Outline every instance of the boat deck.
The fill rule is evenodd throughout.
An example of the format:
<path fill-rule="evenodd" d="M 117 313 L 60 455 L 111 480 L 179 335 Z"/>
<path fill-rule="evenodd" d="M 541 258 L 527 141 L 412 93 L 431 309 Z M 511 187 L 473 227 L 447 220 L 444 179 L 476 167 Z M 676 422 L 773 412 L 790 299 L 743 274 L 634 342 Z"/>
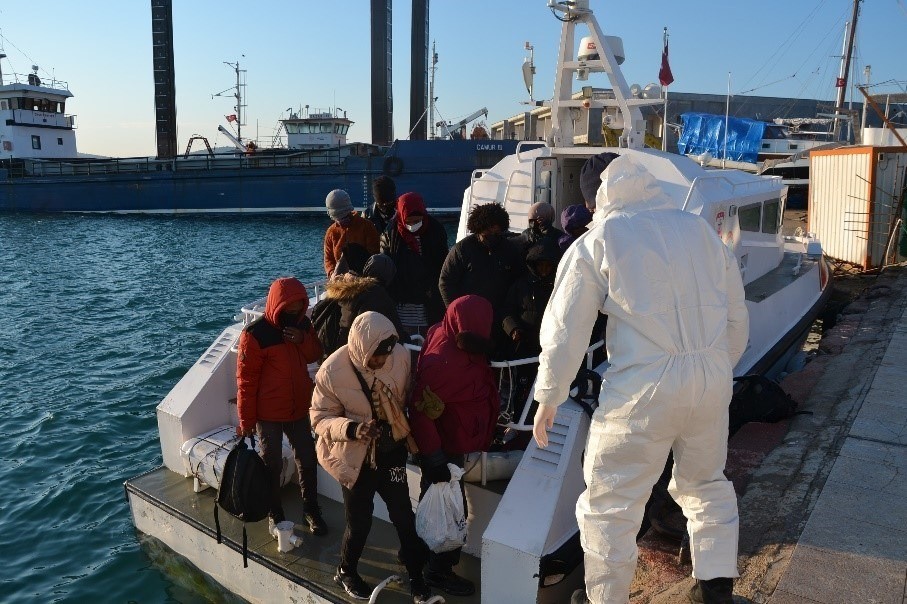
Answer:
<path fill-rule="evenodd" d="M 247 524 L 249 567 L 242 569 L 242 523 L 225 512 L 220 513 L 223 543 L 216 545 L 213 513 L 216 490 L 211 488 L 196 494 L 193 490 L 193 481 L 176 474 L 163 466 L 126 481 L 125 488 L 129 499 L 135 497 L 204 535 L 199 538 L 208 541 L 207 546 L 228 549 L 225 556 L 236 558 L 240 574 L 257 562 L 273 574 L 273 581 L 288 580 L 322 599 L 312 601 L 347 602 L 351 599 L 332 580 L 339 561 L 340 544 L 343 535 L 344 512 L 342 503 L 320 496 L 323 515 L 330 529 L 326 536 L 316 537 L 298 525 L 295 533 L 303 538 L 303 545 L 287 553 L 279 553 L 276 540 L 267 533 L 267 521 Z M 397 559 L 398 541 L 395 530 L 390 523 L 374 518 L 371 532 L 358 569 L 361 576 L 373 587 L 391 575 L 398 575 L 406 579 L 406 571 Z M 480 560 L 464 553 L 456 571 L 474 581 L 477 587 L 476 595 L 465 598 L 443 595 L 446 601 L 455 604 L 480 602 Z M 302 504 L 297 485 L 291 484 L 283 489 L 283 506 L 288 519 L 302 520 Z M 403 584 L 390 584 L 381 593 L 377 601 L 389 603 L 412 603 L 407 582 Z M 179 531 L 181 524 L 174 522 L 170 530 Z M 138 515 L 137 508 L 133 505 L 133 514 Z"/>
<path fill-rule="evenodd" d="M 782 260 L 775 268 L 745 286 L 745 299 L 752 302 L 760 302 L 783 289 L 807 273 L 818 264 L 818 259 L 808 257 L 798 252 L 788 252 L 784 253 Z M 800 265 L 799 271 L 794 270 L 799 261 Z"/>

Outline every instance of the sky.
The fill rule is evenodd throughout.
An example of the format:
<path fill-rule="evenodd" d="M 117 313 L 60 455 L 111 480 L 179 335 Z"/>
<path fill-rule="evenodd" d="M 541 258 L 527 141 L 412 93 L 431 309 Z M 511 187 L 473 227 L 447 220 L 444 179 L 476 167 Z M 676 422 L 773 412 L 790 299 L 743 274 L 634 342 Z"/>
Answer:
<path fill-rule="evenodd" d="M 369 0 L 264 0 L 254 3 L 225 0 L 173 0 L 178 136 L 178 149 L 183 150 L 192 134 L 205 135 L 214 146 L 229 144 L 216 130 L 233 111 L 234 72 L 224 62 L 239 63 L 246 72 L 246 123 L 242 133 L 269 147 L 280 118 L 288 117 L 287 109 L 341 107 L 354 122 L 348 140 L 370 142 Z M 664 26 L 670 33 L 670 63 L 675 80 L 670 91 L 723 94 L 741 94 L 833 100 L 846 22 L 850 17 L 853 0 L 648 0 L 590 0 L 604 34 L 621 36 L 627 58 L 622 68 L 628 84 L 657 82 Z M 39 76 L 66 81 L 73 95 L 65 111 L 76 116 L 78 150 L 83 153 L 116 156 L 153 156 L 155 150 L 150 0 L 44 0 L 39 6 L 25 2 L 0 2 L 0 41 L 8 58 L 1 63 L 7 84 L 13 72 L 25 75 L 37 63 Z M 542 0 L 431 0 L 429 37 L 436 42 L 439 60 L 436 78 L 436 120 L 456 121 L 486 106 L 489 124 L 525 111 L 528 95 L 520 73 L 527 40 L 535 47 L 536 99 L 551 98 L 560 25 Z M 872 92 L 907 92 L 907 0 L 865 0 L 861 5 L 853 67 L 861 83 L 865 82 L 864 67 L 870 63 Z M 393 0 L 394 137 L 406 139 L 409 129 L 409 62 L 410 0 Z M 586 84 L 608 87 L 606 78 L 597 75 Z"/>

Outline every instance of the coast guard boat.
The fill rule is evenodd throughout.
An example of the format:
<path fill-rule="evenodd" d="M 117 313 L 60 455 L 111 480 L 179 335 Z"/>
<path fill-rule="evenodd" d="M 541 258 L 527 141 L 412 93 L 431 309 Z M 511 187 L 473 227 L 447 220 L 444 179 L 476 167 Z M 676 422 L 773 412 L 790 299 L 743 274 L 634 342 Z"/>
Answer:
<path fill-rule="evenodd" d="M 781 369 L 800 346 L 830 291 L 830 273 L 815 238 L 783 236 L 780 230 L 786 192 L 778 178 L 763 178 L 737 171 L 707 171 L 688 158 L 643 148 L 644 124 L 637 100 L 632 100 L 614 54 L 621 42 L 604 36 L 586 0 L 547 3 L 563 25 L 558 56 L 555 97 L 552 102 L 553 128 L 545 146 L 524 144 L 489 170 L 476 171 L 463 197 L 458 237 L 464 237 L 467 213 L 477 204 L 499 202 L 509 211 L 514 232 L 526 227 L 528 207 L 537 200 L 551 202 L 557 210 L 580 200 L 579 171 L 588 157 L 606 151 L 631 155 L 661 181 L 679 207 L 708 219 L 737 257 L 744 280 L 751 325 L 750 342 L 734 374 L 771 374 Z M 225 543 L 216 543 L 213 522 L 214 490 L 223 461 L 236 439 L 236 343 L 243 327 L 262 313 L 263 300 L 245 307 L 236 323 L 226 328 L 156 408 L 164 465 L 127 481 L 125 487 L 136 529 L 166 544 L 226 588 L 249 601 L 345 602 L 346 594 L 331 580 L 339 557 L 343 512 L 340 486 L 322 470 L 319 481 L 322 510 L 333 531 L 326 537 L 303 536 L 301 546 L 281 554 L 263 522 L 249 527 L 249 566 L 244 570 L 239 522 L 224 522 Z M 525 450 L 476 453 L 467 457 L 468 539 L 458 571 L 477 583 L 475 596 L 446 599 L 452 602 L 565 602 L 583 580 L 582 557 L 574 508 L 583 486 L 581 459 L 595 397 L 586 396 L 586 384 L 580 383 L 559 409 L 547 448 L 541 449 L 527 439 Z M 407 589 L 389 580 L 403 573 L 396 559 L 398 543 L 380 498 L 375 505 L 376 520 L 358 571 L 376 588 L 372 602 L 411 602 Z M 578 145 L 573 126 L 588 113 L 609 116 L 610 125 L 621 131 L 619 148 Z M 572 99 L 572 82 L 577 73 L 606 73 L 614 90 L 614 100 Z M 502 404 L 500 425 L 512 431 L 531 432 L 531 403 L 517 416 L 510 401 Z M 584 25 L 599 52 L 576 61 L 574 30 Z M 285 488 L 284 507 L 290 517 L 302 517 L 298 489 Z M 607 362 L 593 366 L 593 352 L 603 344 L 599 342 L 589 348 L 585 366 L 600 378 L 607 369 Z M 407 466 L 412 503 L 418 502 L 419 467 Z M 293 480 L 292 458 L 285 445 L 286 480 Z M 504 373 L 514 366 L 538 359 L 497 363 Z M 322 290 L 315 284 L 309 291 L 320 297 Z"/>

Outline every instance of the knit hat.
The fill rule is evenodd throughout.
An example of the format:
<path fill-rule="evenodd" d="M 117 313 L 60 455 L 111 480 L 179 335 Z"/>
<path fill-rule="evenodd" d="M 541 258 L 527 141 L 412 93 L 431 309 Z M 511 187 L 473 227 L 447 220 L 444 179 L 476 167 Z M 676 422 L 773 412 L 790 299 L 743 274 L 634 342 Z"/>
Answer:
<path fill-rule="evenodd" d="M 589 157 L 581 169 L 580 178 L 580 188 L 585 202 L 588 207 L 594 208 L 596 204 L 596 194 L 602 183 L 601 174 L 615 158 L 619 157 L 619 155 L 611 152 L 606 152 Z"/>
<path fill-rule="evenodd" d="M 376 278 L 382 285 L 387 286 L 393 281 L 396 273 L 396 267 L 391 257 L 384 254 L 373 254 L 367 261 L 363 269 L 363 276 Z"/>
<path fill-rule="evenodd" d="M 570 205 L 562 211 L 561 218 L 561 224 L 564 230 L 568 233 L 573 229 L 587 226 L 592 221 L 592 213 L 582 204 Z"/>
<path fill-rule="evenodd" d="M 553 223 L 555 216 L 555 211 L 551 204 L 544 202 L 537 202 L 530 207 L 528 214 L 528 220 L 536 219 L 546 225 L 550 225 Z"/>
<path fill-rule="evenodd" d="M 346 191 L 339 189 L 334 189 L 327 196 L 325 202 L 329 217 L 333 220 L 340 220 L 350 214 L 354 209 L 350 197 Z"/>

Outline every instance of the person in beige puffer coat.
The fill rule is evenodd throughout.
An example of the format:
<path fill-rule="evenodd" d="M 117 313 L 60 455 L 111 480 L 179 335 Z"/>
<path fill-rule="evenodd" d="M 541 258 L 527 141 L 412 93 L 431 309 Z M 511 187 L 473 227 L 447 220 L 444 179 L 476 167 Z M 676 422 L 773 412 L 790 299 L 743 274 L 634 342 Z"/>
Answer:
<path fill-rule="evenodd" d="M 428 549 L 417 534 L 407 482 L 406 461 L 410 429 L 403 411 L 410 379 L 410 353 L 398 343 L 397 332 L 392 322 L 383 315 L 370 311 L 358 316 L 352 323 L 347 344 L 341 347 L 326 359 L 317 372 L 310 414 L 312 425 L 318 437 L 316 452 L 322 467 L 341 484 L 345 507 L 346 527 L 341 546 L 341 559 L 334 580 L 356 599 L 368 599 L 371 589 L 357 573 L 357 566 L 371 528 L 374 496 L 377 492 L 384 501 L 401 543 L 400 558 L 407 568 L 414 602 L 424 602 L 432 594 L 422 578 L 422 570 L 427 560 Z"/>

